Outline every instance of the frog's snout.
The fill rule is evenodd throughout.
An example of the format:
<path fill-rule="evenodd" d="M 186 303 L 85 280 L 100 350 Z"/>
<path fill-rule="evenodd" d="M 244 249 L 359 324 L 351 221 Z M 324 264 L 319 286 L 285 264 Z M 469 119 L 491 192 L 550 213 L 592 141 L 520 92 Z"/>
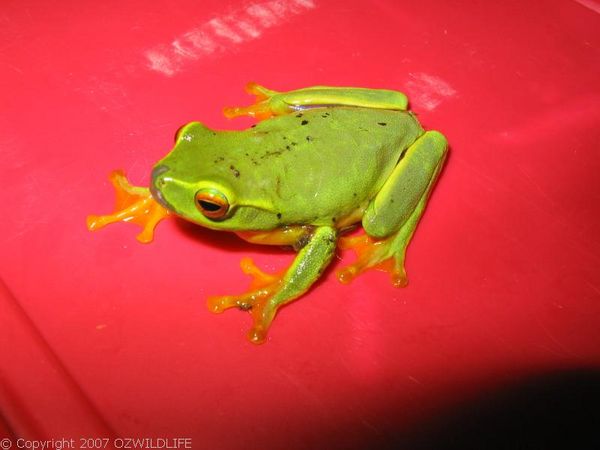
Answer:
<path fill-rule="evenodd" d="M 152 195 L 154 199 L 164 207 L 168 209 L 170 208 L 163 196 L 161 190 L 166 183 L 166 178 L 165 174 L 169 172 L 169 167 L 165 165 L 160 165 L 153 168 L 151 175 L 151 179 L 150 190 Z"/>

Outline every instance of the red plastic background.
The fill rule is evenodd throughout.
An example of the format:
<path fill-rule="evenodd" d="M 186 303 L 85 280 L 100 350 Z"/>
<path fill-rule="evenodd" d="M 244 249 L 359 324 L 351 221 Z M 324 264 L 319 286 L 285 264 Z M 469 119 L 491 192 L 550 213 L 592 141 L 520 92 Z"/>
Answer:
<path fill-rule="evenodd" d="M 523 383 L 573 371 L 594 371 L 600 366 L 600 175 L 599 140 L 600 4 L 594 0 L 421 2 L 316 0 L 45 2 L 4 0 L 0 6 L 0 149 L 2 180 L 0 234 L 0 434 L 33 438 L 96 436 L 191 437 L 195 448 L 361 448 L 416 438 L 441 417 L 455 417 L 471 402 Z M 237 264 L 247 254 L 266 270 L 284 267 L 293 255 L 283 251 L 246 244 L 236 237 L 172 221 L 161 222 L 151 246 L 135 242 L 136 227 L 119 223 L 92 235 L 85 229 L 85 215 L 112 211 L 113 193 L 106 174 L 123 167 L 135 184 L 147 184 L 150 167 L 171 148 L 174 132 L 184 123 L 197 119 L 214 128 L 243 128 L 250 120 L 227 121 L 220 113 L 223 106 L 250 103 L 242 87 L 251 80 L 281 91 L 318 84 L 392 88 L 406 93 L 425 128 L 443 131 L 450 143 L 450 155 L 407 256 L 408 288 L 394 289 L 383 272 L 366 273 L 348 286 L 339 284 L 331 271 L 308 295 L 279 312 L 266 345 L 256 347 L 245 340 L 250 317 L 236 310 L 213 316 L 205 307 L 206 295 L 242 292 L 248 281 Z M 339 255 L 347 263 L 352 254 Z"/>

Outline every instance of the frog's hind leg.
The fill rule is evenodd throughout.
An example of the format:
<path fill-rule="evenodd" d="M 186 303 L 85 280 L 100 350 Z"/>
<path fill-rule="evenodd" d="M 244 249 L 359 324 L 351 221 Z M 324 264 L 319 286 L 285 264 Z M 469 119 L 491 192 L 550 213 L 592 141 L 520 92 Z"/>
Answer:
<path fill-rule="evenodd" d="M 407 98 L 403 93 L 392 90 L 344 87 L 317 86 L 284 92 L 279 92 L 268 89 L 255 83 L 249 83 L 246 87 L 247 92 L 256 96 L 255 104 L 245 107 L 229 107 L 224 109 L 224 115 L 229 118 L 247 115 L 262 120 L 272 116 L 287 114 L 305 108 L 328 106 L 352 106 L 368 108 L 396 110 L 406 110 L 408 102 Z"/>
<path fill-rule="evenodd" d="M 331 260 L 336 248 L 337 232 L 331 227 L 320 227 L 313 232 L 306 244 L 299 251 L 295 259 L 288 269 L 278 274 L 267 274 L 261 271 L 248 259 L 242 260 L 242 270 L 253 277 L 253 281 L 248 292 L 240 295 L 212 297 L 208 299 L 209 310 L 219 313 L 229 308 L 236 307 L 245 310 L 250 310 L 253 320 L 253 326 L 248 335 L 252 343 L 262 343 L 266 339 L 266 335 L 279 307 L 294 300 L 306 292 L 319 277 Z"/>
<path fill-rule="evenodd" d="M 419 220 L 423 213 L 428 199 L 446 156 L 447 142 L 444 136 L 435 131 L 428 131 L 415 141 L 407 150 L 377 196 L 366 209 L 362 223 L 367 235 L 340 239 L 340 248 L 353 248 L 358 256 L 355 263 L 338 271 L 338 277 L 341 282 L 348 283 L 357 275 L 370 268 L 377 268 L 390 272 L 393 285 L 400 287 L 408 284 L 404 265 L 406 249 L 413 235 Z"/>

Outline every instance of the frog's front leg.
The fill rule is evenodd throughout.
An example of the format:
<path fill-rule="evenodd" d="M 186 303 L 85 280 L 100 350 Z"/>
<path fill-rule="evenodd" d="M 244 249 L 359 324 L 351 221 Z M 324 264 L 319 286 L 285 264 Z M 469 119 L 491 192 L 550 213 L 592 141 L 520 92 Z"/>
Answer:
<path fill-rule="evenodd" d="M 337 231 L 330 227 L 319 227 L 314 231 L 305 244 L 299 251 L 291 266 L 283 273 L 274 275 L 262 273 L 248 259 L 242 260 L 242 268 L 244 272 L 253 276 L 254 280 L 249 292 L 236 296 L 209 297 L 208 306 L 214 312 L 219 313 L 231 307 L 250 310 L 253 320 L 253 326 L 248 335 L 252 343 L 262 343 L 279 307 L 297 298 L 307 291 L 310 287 L 320 276 L 330 262 L 335 252 L 337 240 Z"/>
<path fill-rule="evenodd" d="M 115 191 L 115 210 L 112 214 L 106 215 L 91 215 L 87 217 L 87 226 L 90 231 L 95 231 L 109 224 L 121 221 L 134 223 L 142 227 L 142 231 L 137 237 L 138 242 L 147 243 L 152 242 L 155 227 L 160 221 L 169 216 L 170 212 L 154 200 L 149 189 L 137 186 L 132 186 L 127 179 L 123 171 L 118 170 L 111 173 L 109 177 Z"/>
<path fill-rule="evenodd" d="M 366 235 L 340 239 L 341 248 L 353 248 L 358 254 L 357 262 L 337 272 L 341 282 L 347 283 L 363 271 L 370 268 L 378 268 L 390 272 L 393 284 L 398 287 L 407 285 L 407 280 L 404 264 L 406 249 L 412 237 L 443 164 L 447 151 L 447 142 L 444 136 L 436 131 L 428 131 L 416 140 L 408 149 L 378 194 L 365 211 L 362 222 Z"/>
<path fill-rule="evenodd" d="M 395 110 L 406 110 L 408 101 L 403 93 L 393 90 L 344 87 L 316 86 L 284 92 L 279 92 L 268 89 L 255 83 L 249 83 L 246 87 L 247 92 L 256 96 L 255 104 L 245 107 L 229 107 L 224 109 L 224 115 L 229 118 L 247 115 L 261 120 L 276 115 L 287 114 L 307 107 L 330 106 L 351 106 L 369 108 Z"/>

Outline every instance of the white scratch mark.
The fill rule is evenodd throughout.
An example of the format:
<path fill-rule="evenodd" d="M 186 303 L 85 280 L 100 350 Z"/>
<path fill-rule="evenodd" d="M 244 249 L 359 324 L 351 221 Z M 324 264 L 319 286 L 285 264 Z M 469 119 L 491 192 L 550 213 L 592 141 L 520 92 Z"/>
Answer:
<path fill-rule="evenodd" d="M 541 197 L 542 197 L 546 200 L 548 207 L 548 211 L 552 211 L 555 209 L 556 203 L 551 196 L 548 195 L 543 187 L 530 176 L 529 174 L 520 164 L 516 163 L 514 166 L 519 173 L 534 187 Z"/>
<path fill-rule="evenodd" d="M 213 29 L 215 34 L 230 40 L 235 43 L 240 43 L 243 41 L 242 37 L 238 34 L 230 27 L 220 19 L 213 19 L 208 22 Z"/>
<path fill-rule="evenodd" d="M 453 88 L 444 80 L 436 76 L 419 72 L 419 73 L 409 73 L 410 78 L 405 84 L 409 90 L 411 102 L 418 107 L 429 111 L 433 110 L 439 106 L 444 99 L 454 97 L 458 92 Z"/>
<path fill-rule="evenodd" d="M 192 30 L 184 35 L 183 38 L 191 43 L 194 47 L 202 52 L 209 54 L 215 51 L 218 46 L 216 42 L 206 33 L 200 30 Z"/>
<path fill-rule="evenodd" d="M 283 18 L 287 13 L 288 7 L 286 2 L 282 1 L 271 1 L 267 4 L 269 8 L 276 17 Z"/>
<path fill-rule="evenodd" d="M 259 37 L 261 33 L 259 29 L 251 23 L 244 20 L 240 20 L 237 24 L 238 28 L 242 31 L 250 38 L 254 39 Z"/>
<path fill-rule="evenodd" d="M 593 0 L 574 0 L 575 2 L 580 4 L 585 7 L 595 12 L 596 13 L 600 14 L 600 4 Z"/>
<path fill-rule="evenodd" d="M 311 1 L 291 0 L 293 1 L 277 0 L 273 0 L 267 3 L 267 5 L 276 16 L 282 18 L 286 17 L 288 13 L 292 14 L 296 14 L 301 13 L 303 9 L 311 9 L 315 7 L 315 3 Z"/>
<path fill-rule="evenodd" d="M 166 75 L 170 76 L 174 75 L 176 70 L 172 61 L 168 56 L 163 53 L 159 51 L 154 50 L 146 51 L 146 56 L 149 61 L 149 65 L 150 69 L 160 72 Z"/>
<path fill-rule="evenodd" d="M 268 8 L 263 4 L 257 4 L 251 6 L 246 10 L 248 14 L 259 21 L 261 26 L 268 28 L 276 24 L 277 21 L 276 18 L 269 8 Z"/>
<path fill-rule="evenodd" d="M 196 57 L 196 54 L 193 48 L 186 47 L 177 39 L 173 41 L 172 45 L 174 49 L 175 52 L 183 57 L 192 58 Z"/>
<path fill-rule="evenodd" d="M 252 3 L 230 13 L 214 17 L 207 21 L 175 38 L 170 44 L 160 44 L 146 51 L 145 55 L 149 69 L 163 74 L 167 76 L 172 76 L 181 71 L 185 65 L 206 56 L 231 49 L 242 44 L 247 41 L 259 38 L 267 28 L 281 25 L 293 17 L 315 8 L 314 0 L 270 0 L 259 3 Z"/>
<path fill-rule="evenodd" d="M 596 293 L 600 295 L 600 289 L 590 282 L 586 280 L 586 282 Z"/>
<path fill-rule="evenodd" d="M 549 347 L 543 346 L 556 354 L 562 354 L 559 352 L 562 351 L 565 354 L 572 356 L 576 356 L 576 354 L 568 348 L 558 339 L 554 335 L 538 317 L 537 321 L 539 326 L 540 326 L 544 333 L 550 340 L 561 351 L 556 351 L 556 350 Z"/>
<path fill-rule="evenodd" d="M 424 386 L 423 383 L 416 378 L 410 375 L 407 375 L 407 379 L 412 382 L 418 385 L 423 386 Z"/>
<path fill-rule="evenodd" d="M 303 8 L 313 8 L 316 6 L 313 0 L 296 0 L 292 2 L 292 8 L 294 4 L 295 4 Z"/>

